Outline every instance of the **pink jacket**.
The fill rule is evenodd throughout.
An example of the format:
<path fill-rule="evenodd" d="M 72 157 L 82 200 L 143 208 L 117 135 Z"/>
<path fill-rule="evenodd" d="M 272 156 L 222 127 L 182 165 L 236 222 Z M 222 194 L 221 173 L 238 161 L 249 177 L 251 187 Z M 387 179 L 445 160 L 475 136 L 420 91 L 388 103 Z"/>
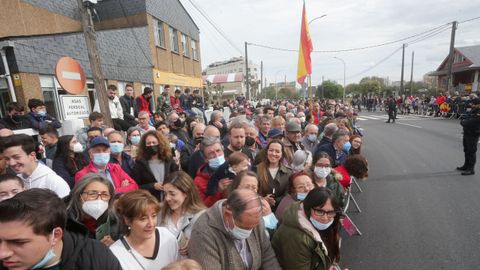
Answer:
<path fill-rule="evenodd" d="M 110 163 L 106 164 L 109 171 L 112 179 L 114 183 L 115 193 L 123 193 L 138 189 L 138 184 L 123 170 L 119 164 Z M 75 178 L 75 184 L 77 184 L 83 176 L 89 173 L 98 173 L 98 171 L 91 160 L 89 164 L 81 170 L 76 173 Z M 122 187 L 121 184 L 124 180 L 128 180 L 130 184 Z"/>

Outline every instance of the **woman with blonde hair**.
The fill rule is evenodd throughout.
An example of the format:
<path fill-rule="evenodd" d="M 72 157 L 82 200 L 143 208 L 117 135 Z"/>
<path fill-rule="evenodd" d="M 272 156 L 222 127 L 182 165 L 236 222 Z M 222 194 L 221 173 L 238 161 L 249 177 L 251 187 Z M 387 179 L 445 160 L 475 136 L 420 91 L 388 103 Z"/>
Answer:
<path fill-rule="evenodd" d="M 124 234 L 121 238 L 114 243 L 110 248 L 119 261 L 123 269 L 136 270 L 157 270 L 177 260 L 178 254 L 178 245 L 176 239 L 166 228 L 156 227 L 157 223 L 157 214 L 160 209 L 160 205 L 156 198 L 147 191 L 143 190 L 136 190 L 122 195 L 116 204 L 116 208 L 117 212 L 121 218 L 122 230 Z"/>
<path fill-rule="evenodd" d="M 133 171 L 133 177 L 141 189 L 145 189 L 151 192 L 159 201 L 163 201 L 163 186 L 167 177 L 170 173 L 179 170 L 173 158 L 169 142 L 163 135 L 161 135 L 156 131 L 147 131 L 141 138 Z"/>
<path fill-rule="evenodd" d="M 205 207 L 201 200 L 197 189 L 189 175 L 182 171 L 178 171 L 169 175 L 164 187 L 165 197 L 165 201 L 160 211 L 159 221 L 159 225 L 165 227 L 176 237 L 179 247 L 179 252 L 182 258 L 184 258 L 188 255 L 187 248 L 193 225 L 204 211 Z"/>

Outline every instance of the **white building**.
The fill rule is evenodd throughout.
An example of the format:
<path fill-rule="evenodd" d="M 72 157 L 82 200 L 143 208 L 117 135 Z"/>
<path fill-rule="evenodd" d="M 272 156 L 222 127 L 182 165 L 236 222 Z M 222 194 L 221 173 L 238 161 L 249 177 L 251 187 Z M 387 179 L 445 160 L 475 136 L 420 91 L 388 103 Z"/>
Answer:
<path fill-rule="evenodd" d="M 241 73 L 245 76 L 246 75 L 245 68 L 245 62 L 243 56 L 235 57 L 228 60 L 224 61 L 215 62 L 209 65 L 204 69 L 203 73 L 206 75 L 227 74 L 234 73 Z M 259 70 L 257 65 L 251 61 L 248 61 L 249 67 L 249 72 L 250 80 L 258 80 L 259 78 L 257 73 Z"/>

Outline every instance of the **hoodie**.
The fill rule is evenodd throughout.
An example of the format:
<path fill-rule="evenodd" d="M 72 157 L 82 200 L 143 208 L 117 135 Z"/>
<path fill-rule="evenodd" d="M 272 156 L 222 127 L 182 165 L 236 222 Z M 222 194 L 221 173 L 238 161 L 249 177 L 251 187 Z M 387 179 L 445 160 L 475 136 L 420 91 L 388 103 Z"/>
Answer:
<path fill-rule="evenodd" d="M 70 192 L 70 188 L 66 181 L 55 173 L 55 172 L 41 162 L 37 162 L 37 167 L 30 176 L 26 176 L 21 174 L 16 175 L 23 179 L 26 189 L 37 188 L 49 189 L 56 193 L 60 198 L 66 197 Z"/>

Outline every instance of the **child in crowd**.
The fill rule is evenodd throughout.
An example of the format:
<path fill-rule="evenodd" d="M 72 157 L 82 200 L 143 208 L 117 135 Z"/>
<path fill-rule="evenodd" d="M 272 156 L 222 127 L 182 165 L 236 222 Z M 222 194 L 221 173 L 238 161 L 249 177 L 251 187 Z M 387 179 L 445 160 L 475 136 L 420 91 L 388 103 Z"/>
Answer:
<path fill-rule="evenodd" d="M 250 162 L 248 156 L 240 152 L 234 152 L 229 156 L 228 160 L 217 169 L 210 179 L 206 191 L 206 195 L 210 196 L 216 193 L 218 188 L 218 184 L 220 180 L 228 178 L 228 179 L 233 180 L 237 174 L 243 171 L 248 170 L 250 166 Z"/>
<path fill-rule="evenodd" d="M 62 127 L 61 123 L 58 120 L 51 116 L 46 112 L 46 108 L 45 104 L 42 100 L 36 99 L 30 99 L 28 102 L 28 106 L 30 110 L 27 116 L 27 118 L 30 123 L 31 127 L 37 131 L 44 128 L 48 125 L 50 125 L 57 129 Z"/>

